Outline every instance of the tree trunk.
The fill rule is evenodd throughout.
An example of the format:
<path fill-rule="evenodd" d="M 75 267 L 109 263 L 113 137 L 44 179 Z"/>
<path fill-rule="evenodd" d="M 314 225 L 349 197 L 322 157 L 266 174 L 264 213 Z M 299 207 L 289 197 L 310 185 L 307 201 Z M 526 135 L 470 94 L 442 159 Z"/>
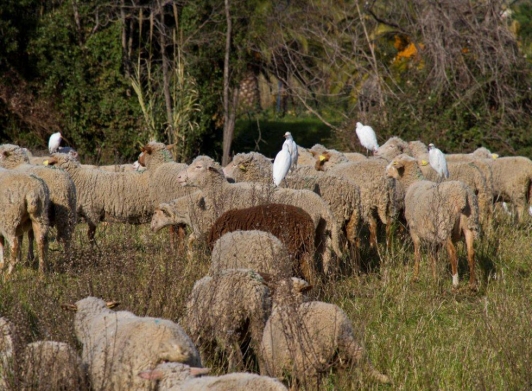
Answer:
<path fill-rule="evenodd" d="M 174 142 L 173 135 L 173 117 L 172 102 L 170 90 L 169 62 L 166 50 L 167 43 L 166 42 L 166 31 L 164 21 L 164 8 L 160 1 L 158 3 L 159 8 L 160 22 L 159 33 L 160 31 L 160 41 L 162 62 L 163 82 L 163 91 L 165 99 L 166 112 L 167 116 L 167 128 L 168 140 L 170 144 Z"/>
<path fill-rule="evenodd" d="M 233 90 L 231 95 L 230 82 L 230 56 L 232 32 L 232 24 L 230 10 L 230 0 L 225 0 L 225 11 L 227 26 L 225 51 L 223 77 L 223 112 L 224 118 L 223 141 L 223 146 L 222 165 L 224 166 L 228 164 L 230 160 L 231 145 L 233 139 L 236 114 L 236 108 L 238 101 L 238 87 Z"/>

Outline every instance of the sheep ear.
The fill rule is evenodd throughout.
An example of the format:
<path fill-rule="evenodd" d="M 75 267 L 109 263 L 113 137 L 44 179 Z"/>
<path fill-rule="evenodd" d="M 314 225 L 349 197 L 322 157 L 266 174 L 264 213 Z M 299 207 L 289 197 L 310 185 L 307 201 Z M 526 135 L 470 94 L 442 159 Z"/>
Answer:
<path fill-rule="evenodd" d="M 152 147 L 149 145 L 147 145 L 144 147 L 142 152 L 149 154 L 151 154 L 153 151 Z"/>
<path fill-rule="evenodd" d="M 271 274 L 262 272 L 257 272 L 257 274 L 259 274 L 267 284 L 273 282 L 273 276 Z"/>
<path fill-rule="evenodd" d="M 214 166 L 210 166 L 209 165 L 208 170 L 211 171 L 215 172 L 219 174 L 219 172 Z"/>
<path fill-rule="evenodd" d="M 77 304 L 62 304 L 61 307 L 62 309 L 70 311 L 76 312 L 78 309 L 76 305 Z"/>
<path fill-rule="evenodd" d="M 159 370 L 153 369 L 155 370 L 146 370 L 139 372 L 138 376 L 146 380 L 161 380 L 163 377 L 163 372 Z"/>
<path fill-rule="evenodd" d="M 175 142 L 174 144 L 167 145 L 166 148 L 168 150 L 170 150 L 176 146 Z"/>
<path fill-rule="evenodd" d="M 309 284 L 309 285 L 304 286 L 299 289 L 299 292 L 304 293 L 305 293 L 313 289 L 313 286 Z"/>
<path fill-rule="evenodd" d="M 121 304 L 120 302 L 116 301 L 109 301 L 111 302 L 106 302 L 106 306 L 110 309 L 111 309 Z"/>
<path fill-rule="evenodd" d="M 44 165 L 48 165 L 52 166 L 58 163 L 58 159 L 55 157 L 53 156 L 49 159 L 44 161 L 43 163 Z"/>
<path fill-rule="evenodd" d="M 210 368 L 204 368 L 190 367 L 190 374 L 195 377 L 197 376 L 204 375 L 208 374 L 210 372 Z"/>

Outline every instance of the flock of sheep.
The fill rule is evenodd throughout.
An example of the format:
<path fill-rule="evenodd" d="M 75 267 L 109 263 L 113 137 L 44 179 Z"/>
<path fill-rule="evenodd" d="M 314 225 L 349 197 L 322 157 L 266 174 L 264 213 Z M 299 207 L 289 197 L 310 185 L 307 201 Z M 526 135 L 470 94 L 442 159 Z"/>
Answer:
<path fill-rule="evenodd" d="M 525 219 L 530 211 L 532 161 L 523 157 L 498 157 L 482 147 L 471 154 L 445 154 L 449 179 L 432 169 L 429 149 L 419 141 L 408 142 L 392 136 L 383 146 L 368 144 L 375 154 L 370 157 L 356 153 L 342 153 L 317 144 L 309 150 L 298 146 L 294 165 L 294 146 L 283 147 L 289 164 L 279 181 L 273 161 L 256 152 L 235 155 L 233 161 L 224 168 L 207 156 L 199 156 L 189 165 L 174 162 L 167 145 L 153 141 L 143 146 L 137 165 L 98 167 L 81 164 L 74 150 L 60 150 L 45 158 L 33 158 L 27 149 L 11 144 L 0 145 L 0 266 L 6 279 L 21 258 L 21 238 L 26 232 L 29 240 L 28 258 L 33 260 L 33 240 L 37 245 L 40 273 L 47 270 L 47 240 L 52 226 L 67 255 L 75 225 L 82 218 L 88 225 L 88 239 L 93 243 L 99 222 L 138 224 L 150 223 L 154 232 L 168 226 L 189 227 L 188 256 L 193 255 L 195 241 L 206 242 L 212 252 L 209 274 L 196 282 L 188 298 L 184 317 L 177 323 L 165 319 L 136 316 L 129 312 L 110 309 L 118 304 L 89 296 L 63 308 L 75 311 L 74 330 L 83 350 L 81 357 L 67 344 L 42 340 L 15 350 L 16 328 L 6 318 L 0 318 L 0 389 L 15 388 L 12 369 L 14 359 L 24 362 L 24 376 L 19 388 L 30 389 L 37 384 L 46 384 L 55 390 L 66 384 L 77 384 L 78 389 L 109 390 L 286 389 L 282 382 L 312 387 L 322 374 L 339 365 L 358 364 L 374 379 L 387 384 L 389 378 L 373 367 L 355 337 L 351 321 L 337 305 L 307 299 L 306 293 L 312 284 L 340 268 L 344 253 L 358 254 L 361 247 L 375 248 L 381 239 L 389 243 L 394 222 L 405 221 L 414 245 L 414 277 L 418 275 L 422 245 L 427 246 L 435 275 L 437 250 L 445 246 L 450 260 L 453 289 L 459 286 L 456 241 L 466 242 L 470 288 L 476 290 L 474 242 L 492 223 L 495 203 L 511 204 L 519 220 Z M 201 362 L 222 357 L 230 374 L 207 377 Z M 261 375 L 237 371 L 252 367 L 259 368 Z M 386 226 L 386 238 L 378 238 L 379 225 Z M 370 238 L 365 244 L 361 232 L 366 227 Z M 4 259 L 4 243 L 9 245 L 9 259 Z"/>

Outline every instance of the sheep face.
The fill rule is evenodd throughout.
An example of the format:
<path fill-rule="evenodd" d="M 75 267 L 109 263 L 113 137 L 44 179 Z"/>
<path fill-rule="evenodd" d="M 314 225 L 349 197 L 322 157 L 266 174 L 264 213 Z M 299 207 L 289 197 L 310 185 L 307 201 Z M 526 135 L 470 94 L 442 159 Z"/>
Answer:
<path fill-rule="evenodd" d="M 192 162 L 186 170 L 181 171 L 177 177 L 177 182 L 184 186 L 199 187 L 197 188 L 203 189 L 219 179 L 225 180 L 225 176 L 220 166 L 214 162 L 214 160 L 205 156 L 199 156 Z"/>
<path fill-rule="evenodd" d="M 164 227 L 173 224 L 173 220 L 174 220 L 172 215 L 169 211 L 166 204 L 161 204 L 155 211 L 152 217 L 151 223 L 150 227 L 153 232 L 157 232 Z"/>

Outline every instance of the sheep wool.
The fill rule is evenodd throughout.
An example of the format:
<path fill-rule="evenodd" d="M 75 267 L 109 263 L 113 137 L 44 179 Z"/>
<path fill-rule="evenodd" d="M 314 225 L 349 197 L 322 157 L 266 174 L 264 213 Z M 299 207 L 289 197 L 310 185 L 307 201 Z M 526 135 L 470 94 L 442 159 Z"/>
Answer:
<path fill-rule="evenodd" d="M 195 283 L 186 305 L 186 314 L 183 324 L 195 342 L 208 357 L 214 358 L 215 353 L 210 346 L 217 346 L 218 350 L 226 354 L 230 369 L 240 369 L 244 367 L 244 347 L 250 345 L 246 355 L 253 355 L 257 353 L 265 324 L 271 312 L 271 294 L 262 277 L 256 272 L 250 269 L 228 269 L 221 271 L 213 276 L 206 276 Z"/>
<path fill-rule="evenodd" d="M 89 376 L 93 390 L 123 390 L 127 389 L 148 390 L 150 386 L 149 382 L 138 377 L 138 373 L 145 368 L 151 368 L 163 361 L 186 363 L 193 366 L 202 366 L 199 354 L 191 340 L 179 325 L 169 320 L 150 317 L 139 317 L 127 311 L 111 311 L 116 304 L 112 302 L 108 303 L 95 297 L 88 297 L 73 304 L 65 305 L 66 309 L 76 311 L 74 326 L 77 338 L 83 345 L 82 362 L 88 366 Z"/>
<path fill-rule="evenodd" d="M 243 268 L 252 269 L 258 272 L 271 274 L 280 277 L 288 277 L 292 275 L 293 269 L 291 265 L 287 247 L 275 236 L 268 232 L 257 230 L 235 231 L 226 233 L 214 242 L 211 257 L 211 263 L 209 275 L 213 276 L 222 270 Z"/>
<path fill-rule="evenodd" d="M 163 363 L 151 370 L 147 370 L 140 373 L 139 376 L 155 381 L 159 380 L 158 387 L 158 391 L 206 391 L 210 390 L 223 391 L 249 391 L 253 390 L 262 391 L 287 391 L 287 389 L 279 380 L 268 377 L 250 373 L 234 373 L 218 376 L 207 376 L 197 377 L 198 375 L 207 373 L 208 371 L 202 368 L 194 368 L 187 365 L 176 363 Z"/>

